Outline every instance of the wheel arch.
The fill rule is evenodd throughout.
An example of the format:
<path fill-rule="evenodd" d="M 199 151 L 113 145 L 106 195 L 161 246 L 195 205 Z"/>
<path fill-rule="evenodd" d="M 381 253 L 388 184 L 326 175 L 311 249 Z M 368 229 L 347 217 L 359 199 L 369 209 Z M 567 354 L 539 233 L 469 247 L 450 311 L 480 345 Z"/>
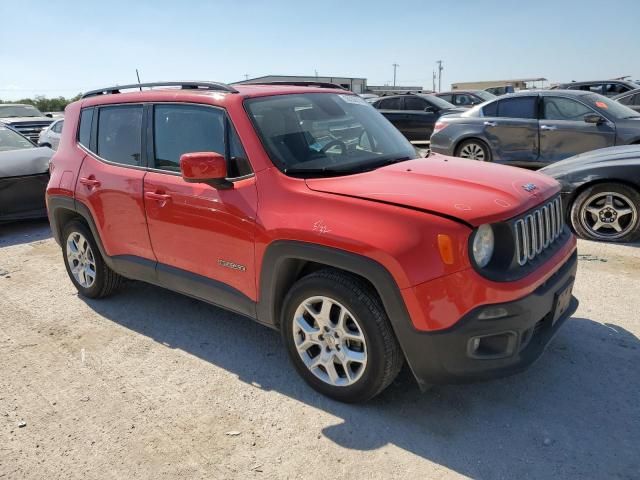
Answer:
<path fill-rule="evenodd" d="M 579 195 L 587 189 L 598 185 L 607 184 L 621 184 L 632 189 L 640 194 L 640 185 L 626 179 L 617 177 L 608 177 L 606 178 L 602 177 L 582 184 L 575 188 L 568 197 L 565 207 L 565 217 L 570 222 L 572 209 L 575 202 Z"/>
<path fill-rule="evenodd" d="M 488 142 L 484 139 L 480 137 L 475 134 L 470 134 L 457 140 L 453 147 L 453 153 L 456 157 L 461 145 L 465 142 L 472 140 L 478 141 L 484 145 L 487 149 L 493 160 L 493 152 Z"/>

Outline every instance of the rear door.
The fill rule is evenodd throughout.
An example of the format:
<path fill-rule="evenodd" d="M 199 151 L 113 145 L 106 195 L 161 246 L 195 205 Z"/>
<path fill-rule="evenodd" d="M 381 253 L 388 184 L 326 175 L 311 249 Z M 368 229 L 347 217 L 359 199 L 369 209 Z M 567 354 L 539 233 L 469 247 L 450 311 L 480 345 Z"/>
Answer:
<path fill-rule="evenodd" d="M 528 95 L 502 99 L 483 108 L 484 120 L 482 118 L 484 135 L 492 150 L 494 160 L 507 163 L 528 164 L 535 164 L 538 160 L 539 149 L 537 108 L 538 100 L 538 95 Z"/>
<path fill-rule="evenodd" d="M 144 180 L 144 198 L 150 237 L 158 263 L 158 277 L 168 282 L 179 277 L 184 279 L 174 289 L 181 290 L 191 279 L 203 288 L 220 289 L 220 284 L 229 286 L 252 299 L 256 298 L 254 255 L 254 244 L 257 197 L 255 179 L 241 144 L 223 109 L 210 106 L 166 103 L 154 105 L 149 114 L 148 129 L 154 131 L 148 145 L 151 168 Z M 229 176 L 234 188 L 218 189 L 203 183 L 186 183 L 180 175 L 180 155 L 191 152 L 216 152 L 226 156 Z"/>
<path fill-rule="evenodd" d="M 402 98 L 398 96 L 393 96 L 395 97 L 383 98 L 375 103 L 374 106 L 406 137 L 409 138 L 409 131 L 407 126 L 406 115 L 402 108 Z"/>
<path fill-rule="evenodd" d="M 552 163 L 586 151 L 615 145 L 615 126 L 609 122 L 598 125 L 584 121 L 585 114 L 600 114 L 588 106 L 572 98 L 556 96 L 543 96 L 542 101 L 540 128 L 540 161 L 544 163 Z"/>
<path fill-rule="evenodd" d="M 143 106 L 139 104 L 122 104 L 91 109 L 81 111 L 80 130 L 88 123 L 92 124 L 89 145 L 82 145 L 87 152 L 80 169 L 76 187 L 76 200 L 85 205 L 90 211 L 107 254 L 111 256 L 127 255 L 145 259 L 154 260 L 147 229 L 143 198 L 143 179 L 145 175 L 145 160 L 142 154 L 143 133 L 142 128 Z"/>

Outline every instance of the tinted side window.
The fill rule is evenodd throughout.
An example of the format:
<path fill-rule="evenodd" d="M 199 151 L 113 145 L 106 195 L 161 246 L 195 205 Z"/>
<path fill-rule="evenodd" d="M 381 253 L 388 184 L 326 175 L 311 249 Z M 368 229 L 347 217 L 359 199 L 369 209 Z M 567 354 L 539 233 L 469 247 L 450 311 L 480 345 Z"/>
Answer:
<path fill-rule="evenodd" d="M 141 166 L 141 143 L 142 105 L 122 105 L 120 106 L 106 107 L 99 108 L 97 143 L 97 152 L 99 156 L 109 161 L 125 165 Z"/>
<path fill-rule="evenodd" d="M 498 116 L 500 117 L 526 119 L 533 119 L 537 118 L 536 112 L 537 96 L 527 96 L 525 97 L 519 97 L 506 99 L 498 101 Z"/>
<path fill-rule="evenodd" d="M 634 99 L 640 96 L 638 95 L 628 95 L 626 96 L 621 98 L 617 100 L 620 103 L 624 105 L 633 105 L 635 100 Z"/>
<path fill-rule="evenodd" d="M 155 105 L 154 110 L 154 136 L 155 168 L 178 172 L 180 171 L 179 161 L 182 154 L 196 152 L 214 152 L 225 155 L 224 127 L 225 116 L 223 111 L 215 108 L 186 105 Z"/>
<path fill-rule="evenodd" d="M 605 87 L 605 95 L 608 96 L 614 96 L 625 92 L 631 89 L 622 84 L 616 83 L 612 83 L 610 84 L 606 84 Z"/>
<path fill-rule="evenodd" d="M 455 102 L 454 104 L 458 106 L 468 107 L 474 105 L 475 103 L 479 103 L 474 97 L 468 94 L 456 94 L 455 98 Z"/>
<path fill-rule="evenodd" d="M 495 101 L 487 105 L 482 108 L 483 116 L 488 117 L 493 117 L 497 116 L 497 113 L 498 101 Z"/>
<path fill-rule="evenodd" d="M 550 120 L 558 120 L 575 121 L 582 120 L 586 114 L 595 113 L 591 109 L 581 103 L 571 99 L 558 97 L 545 97 L 543 110 L 545 119 Z"/>
<path fill-rule="evenodd" d="M 449 94 L 444 94 L 446 95 L 438 95 L 439 97 L 440 98 L 450 103 L 453 103 L 453 95 Z"/>
<path fill-rule="evenodd" d="M 405 110 L 416 110 L 423 111 L 429 106 L 426 101 L 417 97 L 409 96 L 405 98 Z"/>
<path fill-rule="evenodd" d="M 90 142 L 92 122 L 94 109 L 92 108 L 82 110 L 80 116 L 80 122 L 78 134 L 78 142 L 87 148 L 91 147 L 90 146 Z"/>
<path fill-rule="evenodd" d="M 400 100 L 402 100 L 398 97 L 393 97 L 395 98 L 389 98 L 381 100 L 376 106 L 377 108 L 382 109 L 396 110 L 400 110 Z"/>

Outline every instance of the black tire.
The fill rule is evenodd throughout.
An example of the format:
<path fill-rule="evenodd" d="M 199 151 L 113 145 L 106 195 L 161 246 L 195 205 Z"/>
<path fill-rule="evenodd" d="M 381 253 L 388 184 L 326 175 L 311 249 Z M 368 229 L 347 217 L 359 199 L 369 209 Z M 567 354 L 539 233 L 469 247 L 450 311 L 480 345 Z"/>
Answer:
<path fill-rule="evenodd" d="M 600 183 L 587 188 L 580 193 L 572 203 L 570 211 L 570 218 L 572 226 L 577 235 L 585 239 L 598 241 L 621 242 L 631 242 L 640 239 L 640 193 L 627 185 L 616 183 Z M 623 229 L 620 233 L 609 227 L 593 228 L 596 226 L 594 218 L 586 209 L 594 206 L 606 208 L 607 194 L 611 194 L 615 210 L 629 209 L 633 212 L 617 218 L 617 224 Z M 606 219 L 607 212 L 603 211 L 601 218 Z"/>
<path fill-rule="evenodd" d="M 62 250 L 63 258 L 68 275 L 75 287 L 81 295 L 90 298 L 103 298 L 112 294 L 117 291 L 124 281 L 124 278 L 109 268 L 104 260 L 89 228 L 83 222 L 76 220 L 72 220 L 64 226 L 62 234 Z M 95 264 L 95 278 L 92 284 L 87 287 L 80 284 L 71 271 L 72 267 L 67 254 L 68 242 L 72 234 L 79 234 L 86 239 L 92 254 L 92 258 Z"/>
<path fill-rule="evenodd" d="M 479 161 L 492 162 L 492 155 L 491 151 L 485 142 L 479 139 L 472 138 L 474 139 L 469 139 L 462 142 L 456 148 L 454 156 L 463 158 L 467 158 Z M 472 147 L 477 146 L 482 152 L 483 158 L 481 159 L 479 158 L 463 157 L 463 149 Z"/>
<path fill-rule="evenodd" d="M 349 403 L 364 402 L 374 397 L 387 387 L 395 378 L 403 365 L 404 358 L 385 311 L 376 293 L 365 283 L 357 277 L 333 270 L 322 270 L 304 277 L 295 283 L 284 299 L 281 322 L 281 332 L 291 360 L 302 378 L 313 388 L 323 394 L 336 400 Z M 318 296 L 324 296 L 336 301 L 346 308 L 357 320 L 358 325 L 364 336 L 366 347 L 366 363 L 358 380 L 349 385 L 341 386 L 332 385 L 319 378 L 305 365 L 295 344 L 294 335 L 295 312 L 306 299 Z"/>

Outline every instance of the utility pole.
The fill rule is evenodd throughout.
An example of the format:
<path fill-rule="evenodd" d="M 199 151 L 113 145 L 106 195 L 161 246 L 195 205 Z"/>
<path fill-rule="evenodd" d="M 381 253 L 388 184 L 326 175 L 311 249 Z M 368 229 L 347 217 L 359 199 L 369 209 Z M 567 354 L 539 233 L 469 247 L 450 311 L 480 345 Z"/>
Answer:
<path fill-rule="evenodd" d="M 394 63 L 392 64 L 394 72 L 393 77 L 393 85 L 395 88 L 396 84 L 396 70 L 399 65 L 400 64 Z"/>
<path fill-rule="evenodd" d="M 435 70 L 433 70 L 432 83 L 432 91 L 436 92 L 436 74 Z"/>
<path fill-rule="evenodd" d="M 442 60 L 438 60 L 436 63 L 438 64 L 438 90 L 440 93 L 441 89 L 441 80 L 443 68 L 442 64 L 443 62 Z"/>
<path fill-rule="evenodd" d="M 249 75 L 245 73 L 244 76 L 246 81 L 247 80 L 249 79 Z"/>
<path fill-rule="evenodd" d="M 315 77 L 318 78 L 318 71 L 316 70 L 314 70 L 315 74 Z"/>

